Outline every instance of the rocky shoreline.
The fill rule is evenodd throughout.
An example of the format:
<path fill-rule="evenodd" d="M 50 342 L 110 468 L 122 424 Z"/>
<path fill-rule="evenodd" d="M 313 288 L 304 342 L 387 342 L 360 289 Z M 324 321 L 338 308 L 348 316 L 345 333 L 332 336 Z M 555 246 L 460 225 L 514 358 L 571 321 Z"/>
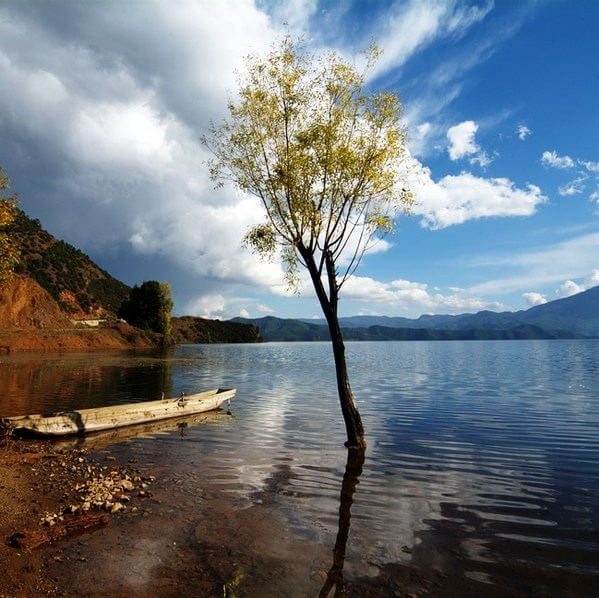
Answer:
<path fill-rule="evenodd" d="M 11 596 L 62 595 L 57 581 L 47 574 L 49 562 L 62 560 L 60 544 L 64 539 L 91 532 L 107 525 L 115 517 L 144 515 L 143 501 L 153 496 L 150 488 L 156 479 L 127 464 L 117 463 L 116 458 L 105 452 L 92 454 L 85 448 L 71 448 L 56 449 L 48 442 L 17 441 L 10 438 L 0 440 L 0 557 L 4 570 L 12 573 L 8 576 L 0 576 L 0 597 Z M 49 552 L 41 547 L 52 547 Z"/>

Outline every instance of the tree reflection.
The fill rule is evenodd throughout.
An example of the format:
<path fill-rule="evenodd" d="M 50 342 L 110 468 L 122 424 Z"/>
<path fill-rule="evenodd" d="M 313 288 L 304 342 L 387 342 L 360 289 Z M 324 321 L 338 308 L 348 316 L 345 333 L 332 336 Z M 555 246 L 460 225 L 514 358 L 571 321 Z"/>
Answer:
<path fill-rule="evenodd" d="M 340 496 L 339 519 L 338 531 L 333 552 L 333 563 L 328 573 L 324 584 L 319 594 L 319 598 L 327 598 L 334 587 L 334 597 L 343 596 L 344 590 L 343 568 L 345 558 L 347 541 L 350 529 L 351 509 L 354 494 L 362 471 L 365 458 L 365 449 L 348 449 L 346 468 L 343 478 Z"/>
<path fill-rule="evenodd" d="M 131 402 L 135 400 L 148 400 L 159 399 L 163 392 L 166 397 L 173 396 L 172 358 L 169 354 L 145 353 L 108 353 L 81 355 L 46 355 L 9 357 L 0 361 L 0 415 L 15 415 L 39 412 L 74 411 L 79 409 Z"/>

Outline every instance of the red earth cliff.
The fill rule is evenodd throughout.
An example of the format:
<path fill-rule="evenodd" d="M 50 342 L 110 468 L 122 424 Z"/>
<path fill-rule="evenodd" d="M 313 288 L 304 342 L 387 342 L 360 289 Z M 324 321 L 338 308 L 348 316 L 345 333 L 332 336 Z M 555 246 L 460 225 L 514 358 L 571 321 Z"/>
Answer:
<path fill-rule="evenodd" d="M 12 280 L 0 286 L 0 354 L 16 351 L 79 351 L 113 349 L 149 348 L 155 345 L 144 333 L 133 327 L 123 323 L 116 323 L 106 327 L 92 329 L 76 328 L 68 314 L 64 313 L 54 299 L 33 279 L 23 276 L 15 276 Z"/>

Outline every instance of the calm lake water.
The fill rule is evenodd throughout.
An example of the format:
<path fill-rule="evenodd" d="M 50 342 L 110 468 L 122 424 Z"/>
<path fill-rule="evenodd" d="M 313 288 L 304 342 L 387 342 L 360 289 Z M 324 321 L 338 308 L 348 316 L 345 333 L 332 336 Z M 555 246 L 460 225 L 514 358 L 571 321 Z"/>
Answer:
<path fill-rule="evenodd" d="M 326 343 L 272 343 L 256 345 L 187 345 L 165 356 L 108 354 L 49 356 L 0 356 L 0 415 L 79 408 L 148 399 L 218 387 L 237 387 L 233 417 L 217 415 L 189 428 L 166 427 L 159 433 L 110 446 L 111 453 L 158 472 L 157 500 L 148 515 L 154 529 L 124 549 L 118 560 L 129 573 L 106 568 L 107 583 L 165 595 L 191 588 L 191 595 L 209 595 L 210 583 L 233 584 L 239 596 L 317 596 L 327 581 L 340 583 L 339 568 L 351 594 L 388 596 L 408 586 L 440 595 L 460 595 L 478 587 L 492 595 L 599 595 L 599 341 L 512 341 L 347 343 L 347 356 L 353 389 L 363 417 L 369 444 L 364 463 L 346 465 L 343 427 L 336 392 L 330 346 Z M 80 541 L 78 550 L 84 550 L 111 538 Z M 129 530 L 141 533 L 142 523 L 131 521 Z"/>

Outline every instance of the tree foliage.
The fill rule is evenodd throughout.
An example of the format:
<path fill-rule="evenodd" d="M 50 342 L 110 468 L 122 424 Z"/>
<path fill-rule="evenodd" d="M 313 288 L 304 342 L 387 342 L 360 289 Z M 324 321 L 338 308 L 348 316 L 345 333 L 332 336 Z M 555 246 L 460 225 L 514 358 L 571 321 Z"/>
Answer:
<path fill-rule="evenodd" d="M 244 241 L 261 255 L 270 257 L 278 248 L 282 253 L 291 286 L 297 281 L 297 263 L 307 266 L 306 254 L 313 256 L 319 276 L 325 272 L 327 258 L 339 269 L 336 279 L 337 292 L 354 271 L 364 254 L 380 236 L 393 230 L 393 216 L 412 205 L 412 195 L 401 182 L 407 165 L 406 134 L 400 122 L 401 106 L 394 93 L 369 94 L 364 91 L 364 75 L 332 52 L 320 59 L 303 53 L 297 43 L 287 36 L 265 61 L 250 56 L 246 74 L 240 82 L 239 100 L 229 104 L 230 119 L 212 129 L 205 141 L 215 155 L 210 167 L 213 177 L 220 182 L 232 180 L 243 190 L 260 198 L 266 211 L 266 221 L 250 230 Z M 372 66 L 380 53 L 375 46 L 367 54 L 367 68 Z"/>
<path fill-rule="evenodd" d="M 0 166 L 0 283 L 4 282 L 10 278 L 19 260 L 19 250 L 18 245 L 7 230 L 16 218 L 16 207 L 17 199 L 15 193 L 7 194 L 10 187 L 10 180 L 4 169 Z"/>
<path fill-rule="evenodd" d="M 135 285 L 132 289 L 128 300 L 123 303 L 119 310 L 118 315 L 134 326 L 163 334 L 167 336 L 171 333 L 171 312 L 173 305 L 169 283 L 162 283 L 152 280 L 143 282 L 140 286 Z"/>

